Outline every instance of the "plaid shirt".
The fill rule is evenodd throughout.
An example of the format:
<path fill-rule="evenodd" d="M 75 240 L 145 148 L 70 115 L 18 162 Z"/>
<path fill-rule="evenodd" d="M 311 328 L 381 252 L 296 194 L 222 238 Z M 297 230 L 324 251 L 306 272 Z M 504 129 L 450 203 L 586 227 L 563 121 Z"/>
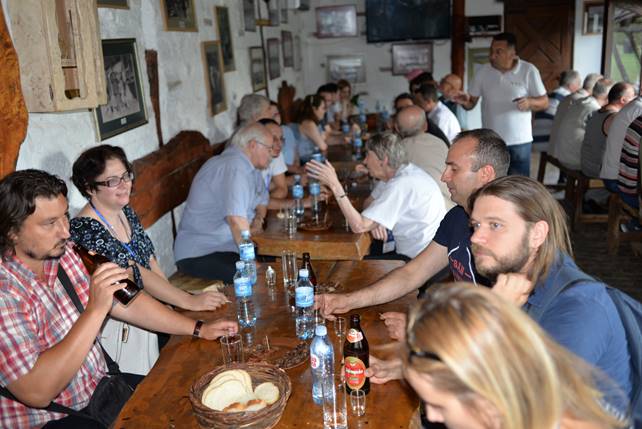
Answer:
<path fill-rule="evenodd" d="M 0 265 L 0 358 L 2 362 L 0 369 L 0 384 L 5 386 L 28 373 L 34 366 L 40 354 L 59 343 L 68 333 L 80 315 L 57 277 L 59 263 L 64 268 L 76 290 L 81 302 L 86 306 L 89 298 L 89 278 L 82 263 L 69 244 L 65 254 L 58 260 L 47 260 L 44 264 L 44 278 L 39 278 L 15 256 L 6 256 Z M 106 367 L 103 355 L 96 344 L 94 344 L 75 376 L 54 401 L 68 407 L 79 410 L 86 406 L 100 379 L 105 375 Z M 41 427 L 48 421 L 64 417 L 64 415 L 27 407 L 17 402 L 0 396 L 0 427 L 16 429 Z"/>

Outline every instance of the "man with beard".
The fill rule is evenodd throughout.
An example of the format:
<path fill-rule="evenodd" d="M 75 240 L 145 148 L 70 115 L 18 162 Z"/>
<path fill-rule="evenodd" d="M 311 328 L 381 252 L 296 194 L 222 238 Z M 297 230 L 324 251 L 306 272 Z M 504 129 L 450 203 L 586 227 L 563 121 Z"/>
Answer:
<path fill-rule="evenodd" d="M 105 426 L 90 418 L 63 415 L 49 410 L 48 405 L 52 402 L 86 413 L 86 408 L 97 386 L 106 373 L 105 359 L 96 341 L 106 317 L 110 315 L 149 330 L 214 339 L 230 331 L 237 332 L 237 323 L 223 320 L 211 322 L 195 321 L 175 312 L 145 293 L 140 293 L 126 308 L 113 300 L 114 292 L 126 286 L 121 281 L 128 277 L 127 271 L 112 263 L 101 264 L 90 278 L 79 257 L 73 250 L 70 242 L 67 188 L 62 180 L 41 170 L 23 170 L 7 175 L 0 182 L 0 309 L 0 382 L 17 400 L 0 395 L 0 427 L 23 429 L 43 426 L 95 428 Z M 84 310 L 80 315 L 63 285 L 63 281 L 73 287 Z M 125 377 L 131 386 L 141 378 Z M 63 420 L 50 424 L 46 423 L 57 419 Z"/>
<path fill-rule="evenodd" d="M 533 179 L 517 176 L 510 176 L 495 180 L 477 191 L 470 198 L 472 235 L 471 246 L 478 272 L 495 283 L 493 291 L 522 306 L 555 340 L 590 364 L 604 371 L 628 396 L 631 392 L 630 361 L 624 329 L 616 308 L 602 282 L 582 279 L 587 276 L 582 273 L 573 260 L 570 238 L 564 214 L 560 206 L 543 185 Z M 547 290 L 574 280 L 573 286 L 565 288 L 549 302 Z"/>

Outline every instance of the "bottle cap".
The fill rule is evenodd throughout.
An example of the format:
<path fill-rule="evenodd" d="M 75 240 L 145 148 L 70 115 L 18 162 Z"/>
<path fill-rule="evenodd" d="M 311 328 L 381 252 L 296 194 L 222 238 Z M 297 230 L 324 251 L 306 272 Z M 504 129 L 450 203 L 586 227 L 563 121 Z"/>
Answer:
<path fill-rule="evenodd" d="M 250 236 L 250 231 L 248 230 L 242 230 L 241 233 L 241 237 L 245 239 L 245 238 L 249 238 Z"/>
<path fill-rule="evenodd" d="M 295 176 L 294 174 L 294 179 L 295 181 L 299 181 L 301 180 L 301 176 L 297 174 Z"/>
<path fill-rule="evenodd" d="M 235 265 L 237 270 L 240 270 L 245 268 L 245 262 L 240 260 L 235 263 Z"/>
<path fill-rule="evenodd" d="M 307 269 L 304 268 L 299 270 L 299 276 L 307 278 L 309 275 L 308 269 Z"/>
<path fill-rule="evenodd" d="M 327 329 L 325 325 L 317 325 L 315 329 L 315 336 L 326 336 L 327 334 Z"/>

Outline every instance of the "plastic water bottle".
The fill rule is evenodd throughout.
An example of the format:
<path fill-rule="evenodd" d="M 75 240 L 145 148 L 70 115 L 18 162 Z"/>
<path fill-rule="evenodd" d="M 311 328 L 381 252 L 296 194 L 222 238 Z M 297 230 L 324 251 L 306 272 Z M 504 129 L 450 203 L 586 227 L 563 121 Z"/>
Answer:
<path fill-rule="evenodd" d="M 257 279 L 257 273 L 255 253 L 254 244 L 250 238 L 250 234 L 249 230 L 242 230 L 241 233 L 241 237 L 242 239 L 239 245 L 239 251 L 240 259 L 245 262 L 248 275 L 253 286 L 256 283 Z"/>
<path fill-rule="evenodd" d="M 320 193 L 320 183 L 316 180 L 310 180 L 309 187 L 309 192 L 312 199 L 312 211 L 313 219 L 317 220 L 319 219 L 320 209 L 319 199 Z"/>
<path fill-rule="evenodd" d="M 304 214 L 304 206 L 303 202 L 304 194 L 304 189 L 301 183 L 301 175 L 294 175 L 294 184 L 292 189 L 292 193 L 295 203 L 294 211 L 297 218 L 301 219 Z"/>
<path fill-rule="evenodd" d="M 313 335 L 314 319 L 313 315 L 314 293 L 314 289 L 308 278 L 308 269 L 299 269 L 299 279 L 295 291 L 296 318 L 295 322 L 296 334 L 299 339 L 304 340 L 310 339 Z"/>
<path fill-rule="evenodd" d="M 343 120 L 341 123 L 341 128 L 344 135 L 344 136 L 348 136 L 350 132 L 351 127 L 347 121 Z"/>
<path fill-rule="evenodd" d="M 356 137 L 353 142 L 353 148 L 354 156 L 355 160 L 360 161 L 363 157 L 363 142 L 360 136 Z"/>
<path fill-rule="evenodd" d="M 310 347 L 310 354 L 312 377 L 312 391 L 313 399 L 316 404 L 322 404 L 323 398 L 322 383 L 328 379 L 333 379 L 334 375 L 334 353 L 332 344 L 328 339 L 326 326 L 322 325 L 317 325 L 315 329 L 315 336 Z"/>
<path fill-rule="evenodd" d="M 252 296 L 252 285 L 246 269 L 246 263 L 243 261 L 236 261 L 236 272 L 233 278 L 235 295 L 237 304 L 237 315 L 238 321 L 241 327 L 246 328 L 254 326 L 256 322 L 256 316 Z"/>

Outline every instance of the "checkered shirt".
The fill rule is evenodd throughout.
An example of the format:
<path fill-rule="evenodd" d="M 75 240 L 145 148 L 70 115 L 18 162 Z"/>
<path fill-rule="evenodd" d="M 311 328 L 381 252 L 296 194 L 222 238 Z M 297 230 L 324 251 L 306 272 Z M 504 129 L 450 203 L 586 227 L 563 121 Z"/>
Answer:
<path fill-rule="evenodd" d="M 65 269 L 82 303 L 86 307 L 89 297 L 89 278 L 82 263 L 69 244 L 64 255 L 58 260 L 46 260 L 44 268 L 44 278 L 39 278 L 15 256 L 6 256 L 0 265 L 0 358 L 2 362 L 0 369 L 0 384 L 5 386 L 28 373 L 34 366 L 40 354 L 60 342 L 68 333 L 80 315 L 57 277 L 59 263 Z M 105 375 L 106 367 L 103 355 L 95 343 L 77 373 L 54 401 L 65 406 L 79 410 L 86 406 L 100 379 Z M 15 401 L 0 396 L 0 427 L 16 429 L 41 427 L 48 421 L 64 417 L 64 415 L 27 407 Z"/>

